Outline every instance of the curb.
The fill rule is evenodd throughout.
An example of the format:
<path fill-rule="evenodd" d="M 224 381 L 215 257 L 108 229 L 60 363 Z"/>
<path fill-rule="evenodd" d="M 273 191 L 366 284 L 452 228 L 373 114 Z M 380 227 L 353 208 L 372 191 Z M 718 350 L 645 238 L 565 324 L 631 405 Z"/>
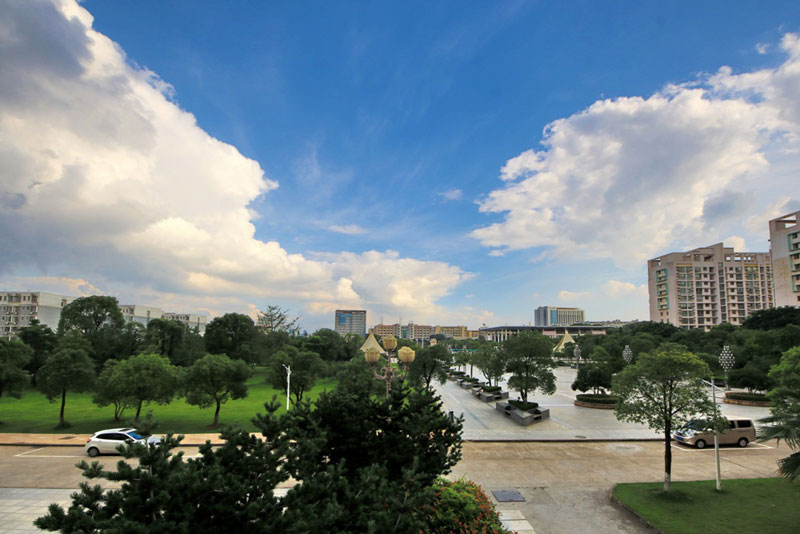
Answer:
<path fill-rule="evenodd" d="M 577 399 L 572 402 L 576 406 L 594 409 L 613 410 L 615 406 L 614 404 L 610 404 L 594 403 L 585 401 L 577 400 Z"/>
<path fill-rule="evenodd" d="M 747 406 L 764 407 L 770 407 L 771 403 L 768 401 L 753 401 L 737 399 L 727 398 L 729 397 L 723 397 L 723 403 L 728 404 L 743 405 Z"/>
<path fill-rule="evenodd" d="M 625 504 L 613 495 L 614 490 L 618 484 L 614 484 L 609 491 L 609 497 L 612 503 L 626 511 L 646 527 L 654 532 L 660 534 L 664 533 L 649 522 L 637 513 L 631 508 Z"/>

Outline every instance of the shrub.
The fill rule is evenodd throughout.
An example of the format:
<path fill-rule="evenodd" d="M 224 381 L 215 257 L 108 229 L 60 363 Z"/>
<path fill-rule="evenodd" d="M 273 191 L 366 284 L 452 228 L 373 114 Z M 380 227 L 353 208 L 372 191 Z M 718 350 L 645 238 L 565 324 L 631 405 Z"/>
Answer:
<path fill-rule="evenodd" d="M 465 375 L 465 373 L 464 371 L 456 370 L 452 370 L 451 368 L 450 373 L 452 375 L 461 376 Z"/>
<path fill-rule="evenodd" d="M 483 389 L 485 392 L 490 393 L 500 392 L 502 388 L 499 386 L 484 386 Z"/>
<path fill-rule="evenodd" d="M 519 400 L 510 400 L 509 403 L 512 406 L 521 410 L 526 411 L 532 410 L 538 408 L 538 403 L 532 402 L 526 402 Z"/>
<path fill-rule="evenodd" d="M 467 382 L 469 382 L 475 384 L 479 382 L 479 379 L 474 377 L 466 377 L 463 379 Z"/>
<path fill-rule="evenodd" d="M 726 392 L 725 394 L 726 398 L 734 400 L 753 401 L 766 402 L 769 400 L 765 394 L 759 393 L 733 392 Z"/>
<path fill-rule="evenodd" d="M 576 399 L 583 402 L 599 404 L 607 404 L 612 405 L 617 403 L 618 397 L 612 395 L 600 394 L 577 394 Z"/>
<path fill-rule="evenodd" d="M 425 526 L 424 533 L 441 534 L 455 532 L 471 534 L 509 533 L 502 525 L 495 507 L 481 488 L 476 483 L 466 480 L 449 481 L 444 479 L 438 479 L 434 484 L 434 496 L 431 504 L 422 507 Z"/>

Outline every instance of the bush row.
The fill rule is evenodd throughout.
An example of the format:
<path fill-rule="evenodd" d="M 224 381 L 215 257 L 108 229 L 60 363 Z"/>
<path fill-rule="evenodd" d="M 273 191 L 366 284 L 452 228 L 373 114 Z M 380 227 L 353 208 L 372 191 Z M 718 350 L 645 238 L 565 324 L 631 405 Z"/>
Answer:
<path fill-rule="evenodd" d="M 612 395 L 604 394 L 577 394 L 575 398 L 579 401 L 598 404 L 607 404 L 612 405 L 617 403 L 618 397 Z"/>

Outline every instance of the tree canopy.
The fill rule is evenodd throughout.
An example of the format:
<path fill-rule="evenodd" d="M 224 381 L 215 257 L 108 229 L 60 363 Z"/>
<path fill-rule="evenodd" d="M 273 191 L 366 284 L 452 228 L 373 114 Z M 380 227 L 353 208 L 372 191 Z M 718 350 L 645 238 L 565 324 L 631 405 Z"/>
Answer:
<path fill-rule="evenodd" d="M 213 354 L 225 354 L 231 358 L 244 360 L 250 362 L 254 362 L 254 356 L 251 351 L 251 343 L 256 334 L 256 330 L 253 320 L 246 315 L 235 313 L 228 313 L 212 320 L 206 327 L 204 336 L 206 352 Z"/>
<path fill-rule="evenodd" d="M 707 364 L 682 346 L 674 344 L 665 344 L 652 353 L 641 354 L 635 364 L 629 365 L 613 378 L 612 392 L 620 398 L 614 409 L 618 419 L 647 425 L 656 432 L 662 432 L 665 446 L 665 467 L 664 490 L 669 492 L 671 477 L 671 447 L 672 431 L 687 423 L 693 418 L 702 417 L 707 421 L 716 421 L 715 407 L 705 391 L 701 380 L 709 378 L 711 373 Z"/>
<path fill-rule="evenodd" d="M 442 383 L 446 381 L 448 370 L 452 364 L 452 356 L 446 346 L 436 345 L 426 347 L 416 352 L 414 361 L 409 365 L 408 376 L 409 380 L 414 384 L 420 384 L 430 391 L 432 381 L 435 379 Z"/>
<path fill-rule="evenodd" d="M 25 368 L 28 363 L 31 359 L 34 351 L 20 340 L 11 340 L 0 338 L 0 400 L 4 394 L 19 398 L 21 397 L 25 386 L 29 384 L 29 376 Z"/>
<path fill-rule="evenodd" d="M 52 355 L 40 369 L 37 378 L 37 385 L 52 403 L 60 396 L 61 402 L 59 421 L 59 427 L 66 426 L 64 415 L 67 391 L 77 392 L 88 391 L 93 387 L 95 379 L 94 363 L 84 350 L 77 348 L 62 348 Z"/>
<path fill-rule="evenodd" d="M 782 356 L 780 363 L 771 369 L 769 376 L 777 386 L 768 395 L 772 404 L 771 415 L 759 422 L 767 424 L 762 429 L 760 439 L 765 440 L 772 439 L 785 440 L 794 452 L 789 456 L 779 461 L 779 469 L 782 475 L 791 480 L 797 479 L 800 475 L 800 347 L 796 347 L 785 352 Z"/>
<path fill-rule="evenodd" d="M 523 332 L 508 339 L 503 344 L 503 349 L 506 353 L 507 362 L 507 371 L 512 374 L 508 382 L 509 388 L 518 391 L 523 402 L 527 402 L 528 395 L 538 390 L 546 394 L 553 394 L 556 389 L 556 380 L 553 371 L 555 364 L 552 354 L 553 345 L 549 338 L 535 332 Z"/>
<path fill-rule="evenodd" d="M 215 406 L 213 426 L 218 426 L 221 405 L 231 399 L 246 398 L 248 391 L 245 382 L 251 376 L 252 371 L 246 363 L 240 360 L 234 360 L 223 354 L 208 354 L 195 362 L 185 373 L 184 385 L 187 403 L 203 407 Z"/>

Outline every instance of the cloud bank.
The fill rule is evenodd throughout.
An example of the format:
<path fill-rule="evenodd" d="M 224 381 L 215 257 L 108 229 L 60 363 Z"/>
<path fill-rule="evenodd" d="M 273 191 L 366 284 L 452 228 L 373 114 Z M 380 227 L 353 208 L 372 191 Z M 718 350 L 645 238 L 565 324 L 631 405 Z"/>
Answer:
<path fill-rule="evenodd" d="M 796 170 L 800 164 L 800 38 L 788 33 L 780 44 L 786 60 L 777 67 L 736 75 L 728 66 L 695 82 L 668 86 L 648 98 L 629 97 L 597 101 L 587 109 L 546 126 L 540 149 L 530 149 L 507 161 L 500 172 L 505 185 L 493 191 L 478 203 L 482 213 L 500 214 L 501 220 L 475 230 L 470 234 L 497 255 L 505 251 L 546 246 L 556 258 L 610 258 L 620 266 L 638 266 L 647 259 L 691 243 L 710 244 L 734 233 L 737 242 L 766 242 L 767 220 L 758 221 L 758 234 L 738 235 L 748 229 L 743 220 L 750 213 L 772 211 L 771 206 L 796 190 Z"/>
<path fill-rule="evenodd" d="M 73 0 L 32 0 L 24 2 L 2 1 L 4 15 L 0 21 L 0 226 L 0 274 L 6 279 L 36 271 L 30 282 L 82 281 L 65 283 L 62 287 L 101 287 L 111 294 L 125 293 L 178 306 L 200 306 L 213 311 L 230 311 L 257 302 L 301 302 L 309 312 L 341 305 L 365 306 L 378 313 L 426 318 L 438 312 L 436 300 L 449 293 L 469 275 L 454 265 L 401 258 L 395 252 L 340 253 L 320 259 L 288 251 L 275 241 L 256 240 L 250 204 L 279 185 L 265 175 L 258 162 L 241 155 L 236 148 L 213 137 L 198 126 L 194 116 L 177 105 L 172 87 L 149 70 L 129 63 L 118 45 L 92 28 L 93 17 Z M 331 229 L 354 235 L 362 230 L 354 225 Z"/>

